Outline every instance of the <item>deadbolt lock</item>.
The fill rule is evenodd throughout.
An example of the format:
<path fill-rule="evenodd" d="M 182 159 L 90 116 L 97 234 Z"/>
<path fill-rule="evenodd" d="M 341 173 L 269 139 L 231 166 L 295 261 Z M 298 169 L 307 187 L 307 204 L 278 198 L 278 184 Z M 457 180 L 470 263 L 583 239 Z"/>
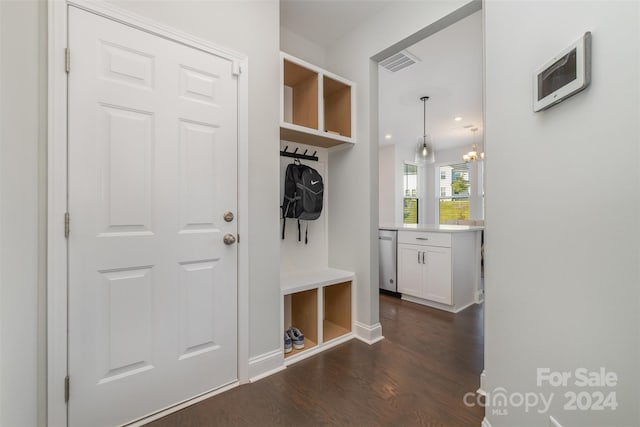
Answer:
<path fill-rule="evenodd" d="M 234 218 L 234 214 L 232 212 L 228 211 L 224 213 L 223 217 L 226 222 L 232 222 Z"/>

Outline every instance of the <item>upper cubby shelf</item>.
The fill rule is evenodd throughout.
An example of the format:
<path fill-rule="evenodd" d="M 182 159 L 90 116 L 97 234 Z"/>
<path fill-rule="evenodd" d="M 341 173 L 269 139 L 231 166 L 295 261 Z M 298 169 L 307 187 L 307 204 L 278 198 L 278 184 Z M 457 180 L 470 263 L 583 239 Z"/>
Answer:
<path fill-rule="evenodd" d="M 345 143 L 355 143 L 355 84 L 349 81 L 304 61 L 282 52 L 281 57 L 281 111 L 280 136 L 282 140 L 290 141 L 327 148 Z"/>

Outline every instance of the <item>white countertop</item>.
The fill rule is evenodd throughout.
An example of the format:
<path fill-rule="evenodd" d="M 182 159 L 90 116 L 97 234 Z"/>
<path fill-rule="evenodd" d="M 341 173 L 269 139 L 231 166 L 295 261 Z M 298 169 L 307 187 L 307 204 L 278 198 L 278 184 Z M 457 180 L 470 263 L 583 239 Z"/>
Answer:
<path fill-rule="evenodd" d="M 381 224 L 378 229 L 385 230 L 414 231 L 433 232 L 451 233 L 479 231 L 484 230 L 483 226 L 452 225 L 445 224 Z"/>

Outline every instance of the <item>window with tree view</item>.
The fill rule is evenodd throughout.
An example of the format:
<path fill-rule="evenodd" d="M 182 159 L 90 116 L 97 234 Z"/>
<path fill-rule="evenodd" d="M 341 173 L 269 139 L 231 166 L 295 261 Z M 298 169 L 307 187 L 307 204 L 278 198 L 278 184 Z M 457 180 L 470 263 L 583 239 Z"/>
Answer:
<path fill-rule="evenodd" d="M 469 163 L 462 163 L 443 166 L 440 167 L 440 179 L 439 186 L 440 190 L 439 209 L 439 220 L 440 224 L 444 224 L 449 221 L 458 220 L 469 220 L 469 197 L 470 193 L 469 174 Z"/>
<path fill-rule="evenodd" d="M 403 181 L 404 179 L 403 218 L 403 222 L 406 224 L 418 224 L 418 207 L 419 203 L 418 192 L 418 168 L 416 164 L 404 163 L 404 174 Z"/>

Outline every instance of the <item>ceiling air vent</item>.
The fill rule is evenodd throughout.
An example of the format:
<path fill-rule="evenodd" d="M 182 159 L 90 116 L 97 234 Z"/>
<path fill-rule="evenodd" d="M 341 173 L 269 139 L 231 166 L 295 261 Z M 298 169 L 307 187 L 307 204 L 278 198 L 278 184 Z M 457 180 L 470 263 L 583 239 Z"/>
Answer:
<path fill-rule="evenodd" d="M 408 67 L 420 61 L 420 59 L 406 50 L 404 50 L 380 62 L 380 65 L 384 68 L 392 72 L 396 72 L 403 69 Z"/>

